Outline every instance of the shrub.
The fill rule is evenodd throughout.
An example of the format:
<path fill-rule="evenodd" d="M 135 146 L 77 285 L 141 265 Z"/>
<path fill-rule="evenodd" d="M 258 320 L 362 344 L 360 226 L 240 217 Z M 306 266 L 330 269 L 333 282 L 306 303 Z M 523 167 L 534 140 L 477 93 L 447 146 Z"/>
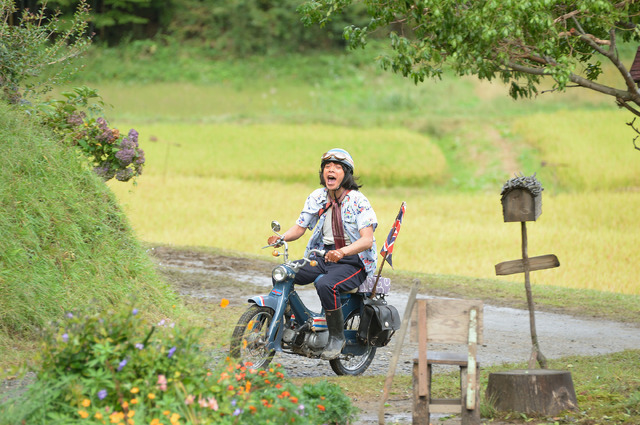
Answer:
<path fill-rule="evenodd" d="M 209 369 L 210 359 L 204 355 L 198 342 L 199 330 L 195 328 L 182 329 L 165 321 L 150 326 L 130 304 L 115 311 L 85 314 L 68 313 L 63 322 L 51 326 L 44 334 L 42 350 L 35 371 L 37 379 L 22 396 L 0 406 L 5 412 L 0 422 L 37 424 L 92 423 L 175 425 L 187 423 L 198 424 L 219 423 L 223 424 L 250 423 L 343 424 L 352 420 L 355 413 L 348 399 L 337 385 L 323 383 L 318 386 L 309 385 L 299 388 L 287 381 L 280 364 L 265 370 L 254 369 L 248 365 L 234 364 L 228 358 Z"/>
<path fill-rule="evenodd" d="M 22 96 L 20 86 L 24 83 L 27 90 L 32 90 L 40 83 L 43 91 L 48 91 L 55 80 L 63 76 L 66 66 L 70 64 L 71 60 L 85 51 L 90 44 L 90 39 L 84 35 L 88 26 L 89 10 L 85 0 L 79 0 L 74 16 L 66 23 L 59 20 L 59 14 L 49 14 L 44 5 L 34 13 L 24 10 L 18 25 L 12 25 L 12 19 L 17 9 L 13 0 L 0 0 L 0 38 L 2 38 L 2 49 L 0 49 L 0 85 L 6 98 L 13 103 L 19 102 Z M 56 66 L 58 71 L 48 75 L 43 82 L 38 80 L 45 70 Z"/>
<path fill-rule="evenodd" d="M 77 147 L 89 160 L 95 172 L 106 181 L 114 177 L 120 181 L 127 181 L 140 175 L 145 161 L 144 151 L 138 145 L 138 132 L 132 128 L 127 135 L 121 135 L 118 129 L 110 128 L 107 121 L 102 115 L 104 105 L 96 90 L 83 86 L 61 94 L 66 98 L 62 100 L 53 100 L 37 104 L 32 110 L 40 116 L 45 124 L 49 127 L 68 145 Z"/>

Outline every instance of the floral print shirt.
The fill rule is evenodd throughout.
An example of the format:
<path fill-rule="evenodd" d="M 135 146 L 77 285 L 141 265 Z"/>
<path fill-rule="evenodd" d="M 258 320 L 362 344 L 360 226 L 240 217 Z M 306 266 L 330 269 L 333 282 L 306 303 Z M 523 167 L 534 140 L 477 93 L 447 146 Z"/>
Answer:
<path fill-rule="evenodd" d="M 368 199 L 360 191 L 352 190 L 345 195 L 341 205 L 341 214 L 345 233 L 352 242 L 360 239 L 360 230 L 372 225 L 374 232 L 378 224 L 376 215 Z M 305 257 L 310 249 L 324 249 L 322 230 L 327 213 L 321 216 L 317 215 L 328 203 L 328 189 L 320 188 L 312 192 L 308 197 L 296 224 L 313 231 L 312 235 L 306 247 Z M 377 250 L 375 238 L 372 247 L 358 254 L 365 267 L 368 276 L 375 274 L 377 264 Z"/>

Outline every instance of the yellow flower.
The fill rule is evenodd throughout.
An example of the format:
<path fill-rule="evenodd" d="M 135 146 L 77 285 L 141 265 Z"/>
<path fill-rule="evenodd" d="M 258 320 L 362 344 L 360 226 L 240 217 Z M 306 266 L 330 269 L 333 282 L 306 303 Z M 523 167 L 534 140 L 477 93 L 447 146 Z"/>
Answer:
<path fill-rule="evenodd" d="M 147 397 L 152 400 L 155 399 L 156 395 L 155 397 L 155 394 L 151 393 L 149 393 Z"/>
<path fill-rule="evenodd" d="M 83 407 L 89 407 L 91 405 L 91 401 L 88 399 L 84 399 L 81 404 L 82 404 Z"/>
<path fill-rule="evenodd" d="M 110 416 L 110 422 L 116 424 L 116 423 L 120 423 L 124 418 L 124 414 L 121 412 L 113 412 Z"/>
<path fill-rule="evenodd" d="M 81 418 L 86 419 L 89 415 L 86 411 L 82 410 L 79 410 L 78 413 Z"/>
<path fill-rule="evenodd" d="M 139 388 L 135 387 L 133 388 L 129 391 L 133 394 L 137 394 L 139 392 Z"/>
<path fill-rule="evenodd" d="M 103 418 L 103 416 L 100 412 L 96 412 L 94 416 L 95 418 L 99 420 Z"/>
<path fill-rule="evenodd" d="M 168 410 L 166 410 L 162 412 L 164 414 L 162 415 L 168 416 L 171 412 Z"/>
<path fill-rule="evenodd" d="M 131 400 L 130 403 L 130 404 L 134 405 L 138 403 L 138 399 L 136 398 L 135 398 Z"/>
<path fill-rule="evenodd" d="M 160 425 L 160 420 L 158 418 L 154 418 L 150 423 L 150 425 Z"/>
<path fill-rule="evenodd" d="M 122 404 L 122 408 L 125 409 L 127 409 L 129 407 L 129 403 L 126 401 L 125 400 Z"/>
<path fill-rule="evenodd" d="M 127 415 L 129 418 L 133 418 L 135 414 L 135 411 L 134 410 L 130 410 Z"/>
<path fill-rule="evenodd" d="M 171 424 L 174 425 L 179 423 L 180 415 L 177 413 L 173 413 L 170 419 Z"/>

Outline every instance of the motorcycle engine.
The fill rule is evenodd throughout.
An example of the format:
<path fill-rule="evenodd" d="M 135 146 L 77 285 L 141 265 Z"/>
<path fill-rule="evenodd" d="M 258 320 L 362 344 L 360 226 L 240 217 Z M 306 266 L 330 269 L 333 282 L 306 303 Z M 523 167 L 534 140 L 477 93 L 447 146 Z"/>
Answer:
<path fill-rule="evenodd" d="M 322 352 L 328 341 L 329 337 L 329 333 L 327 330 L 317 331 L 310 330 L 308 326 L 303 326 L 297 329 L 293 329 L 289 328 L 284 330 L 282 338 L 283 342 L 293 349 L 294 352 L 305 355 L 317 355 Z"/>

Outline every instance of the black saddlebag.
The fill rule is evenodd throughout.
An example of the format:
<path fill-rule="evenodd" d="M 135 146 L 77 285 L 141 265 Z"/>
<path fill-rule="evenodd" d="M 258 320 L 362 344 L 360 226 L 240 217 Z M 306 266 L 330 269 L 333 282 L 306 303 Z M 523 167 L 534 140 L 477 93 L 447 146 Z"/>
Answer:
<path fill-rule="evenodd" d="M 400 329 L 401 321 L 398 311 L 394 306 L 390 305 L 383 299 L 365 299 L 364 306 L 357 335 L 360 341 L 365 344 L 378 347 L 382 347 L 388 344 L 396 330 Z"/>

